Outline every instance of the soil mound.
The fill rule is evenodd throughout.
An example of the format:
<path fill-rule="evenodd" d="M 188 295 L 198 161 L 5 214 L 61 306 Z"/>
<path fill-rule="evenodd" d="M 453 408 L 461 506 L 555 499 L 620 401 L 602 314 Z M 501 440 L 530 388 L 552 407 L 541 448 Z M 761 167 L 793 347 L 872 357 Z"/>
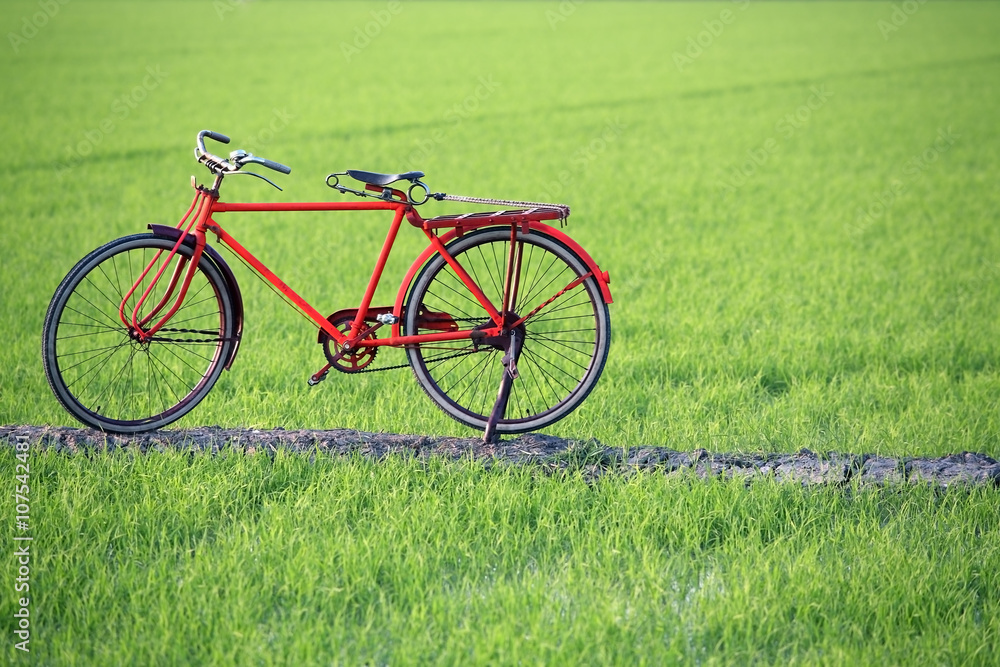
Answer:
<path fill-rule="evenodd" d="M 897 458 L 833 452 L 818 453 L 803 449 L 795 453 L 712 453 L 705 450 L 677 451 L 660 446 L 608 447 L 594 440 L 579 441 L 532 433 L 486 445 L 479 439 L 361 432 L 354 430 L 260 430 L 211 427 L 160 431 L 123 437 L 80 428 L 24 426 L 0 426 L 0 439 L 12 446 L 18 439 L 27 438 L 33 445 L 71 454 L 126 449 L 140 452 L 169 450 L 217 452 L 226 448 L 252 452 L 261 451 L 273 453 L 279 450 L 317 455 L 345 456 L 355 454 L 375 458 L 401 454 L 420 457 L 441 456 L 454 459 L 471 458 L 493 464 L 536 464 L 547 470 L 578 470 L 591 479 L 607 474 L 634 474 L 642 470 L 666 474 L 694 474 L 701 477 L 773 478 L 805 484 L 846 484 L 855 481 L 874 484 L 929 483 L 941 486 L 979 484 L 1000 485 L 1000 463 L 985 454 L 965 452 L 938 458 Z"/>

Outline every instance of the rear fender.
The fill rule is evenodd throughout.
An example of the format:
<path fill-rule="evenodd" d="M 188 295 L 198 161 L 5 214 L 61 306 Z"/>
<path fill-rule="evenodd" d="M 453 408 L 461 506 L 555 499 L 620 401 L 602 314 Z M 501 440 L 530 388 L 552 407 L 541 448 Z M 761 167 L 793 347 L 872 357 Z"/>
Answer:
<path fill-rule="evenodd" d="M 572 250 L 586 265 L 593 274 L 598 283 L 604 301 L 609 304 L 613 302 L 609 287 L 610 277 L 608 271 L 602 271 L 586 250 L 559 229 L 537 221 L 527 223 L 527 227 L 532 231 L 548 235 L 558 240 Z M 397 323 L 393 325 L 393 335 L 400 335 L 400 323 L 403 317 L 404 302 L 413 280 L 419 271 L 424 265 L 436 252 L 433 246 L 428 246 L 413 263 L 404 278 L 398 291 L 392 313 L 398 318 Z M 453 229 L 440 236 L 440 241 L 446 245 L 460 235 L 460 230 Z M 501 229 L 509 229 L 509 226 L 502 226 Z M 481 229 L 491 229 L 491 227 L 485 227 Z"/>
<path fill-rule="evenodd" d="M 225 365 L 226 370 L 230 370 L 236 356 L 242 337 L 244 318 L 244 310 L 241 292 L 235 277 L 231 269 L 216 249 L 206 243 L 202 257 L 207 256 L 219 270 L 224 279 L 232 297 L 235 319 L 235 341 Z M 183 232 L 179 229 L 168 225 L 149 224 L 148 226 L 155 236 L 164 237 L 176 241 Z M 193 234 L 187 234 L 183 244 L 194 247 L 196 238 Z"/>

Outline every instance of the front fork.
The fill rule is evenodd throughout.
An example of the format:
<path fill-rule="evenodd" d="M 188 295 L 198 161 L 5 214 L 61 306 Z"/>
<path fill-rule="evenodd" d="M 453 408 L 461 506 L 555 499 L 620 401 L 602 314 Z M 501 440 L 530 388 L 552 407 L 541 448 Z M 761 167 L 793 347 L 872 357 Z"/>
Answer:
<path fill-rule="evenodd" d="M 129 330 L 131 336 L 140 342 L 148 342 L 178 310 L 186 295 L 198 266 L 206 243 L 205 224 L 217 195 L 202 188 L 197 188 L 197 193 L 190 207 L 176 227 L 183 230 L 176 242 L 131 311 L 127 313 L 129 300 L 141 287 L 147 277 L 160 260 L 164 250 L 158 250 L 119 304 L 119 319 Z M 167 268 L 172 262 L 189 232 L 195 237 L 194 253 L 190 259 L 180 256 L 175 266 L 163 295 L 149 313 L 140 318 L 140 311 Z M 176 293 L 176 297 L 166 313 L 152 326 L 148 326 L 164 309 Z"/>

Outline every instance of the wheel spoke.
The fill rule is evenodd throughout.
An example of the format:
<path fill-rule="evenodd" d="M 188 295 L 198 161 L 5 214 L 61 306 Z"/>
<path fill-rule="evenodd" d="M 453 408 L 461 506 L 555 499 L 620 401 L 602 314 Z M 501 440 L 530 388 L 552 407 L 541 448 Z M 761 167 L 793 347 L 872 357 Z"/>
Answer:
<path fill-rule="evenodd" d="M 114 345 L 91 349 L 78 351 L 62 354 L 58 358 L 62 359 L 67 357 L 74 356 L 81 354 L 86 354 L 92 352 L 100 352 L 111 349 L 115 349 L 121 346 L 123 344 L 119 343 L 118 345 Z M 92 356 L 87 359 L 93 358 Z"/>
<path fill-rule="evenodd" d="M 74 384 L 88 375 L 92 375 L 90 379 L 80 392 L 81 395 L 85 394 L 97 379 L 100 377 L 103 370 L 118 351 L 125 347 L 125 342 L 114 349 L 106 355 L 99 365 L 96 365 L 74 381 Z"/>
<path fill-rule="evenodd" d="M 169 346 L 157 346 L 159 350 L 160 348 L 168 352 L 196 373 L 201 374 L 202 372 L 198 370 L 179 355 Z M 207 362 L 211 362 L 212 358 L 203 356 L 192 351 L 184 349 L 184 351 L 193 356 L 200 358 Z"/>
<path fill-rule="evenodd" d="M 517 327 L 523 337 L 518 365 L 519 377 L 511 385 L 506 414 L 497 425 L 502 432 L 516 432 L 544 427 L 571 412 L 593 387 L 602 370 L 607 353 L 607 308 L 596 289 L 596 280 L 591 278 L 568 290 Z M 497 397 L 497 382 L 506 371 L 500 361 L 506 343 L 502 337 L 490 344 L 478 343 L 487 353 L 453 360 L 451 356 L 469 343 L 416 345 L 406 348 L 416 376 L 431 398 L 452 418 L 483 429 Z M 510 279 L 517 282 L 517 296 L 507 323 L 511 324 L 588 272 L 583 262 L 561 244 L 540 231 L 525 235 L 518 232 L 515 248 L 521 259 Z M 418 313 L 447 310 L 452 317 L 490 323 L 479 303 L 442 258 L 434 257 L 415 281 L 406 312 L 406 333 L 432 333 L 433 329 L 417 330 Z M 470 233 L 449 243 L 448 251 L 490 299 L 502 301 L 510 252 L 511 230 L 493 228 Z"/>
<path fill-rule="evenodd" d="M 66 368 L 61 369 L 64 373 L 90 361 L 99 357 L 104 357 L 109 358 L 116 351 L 129 343 L 130 342 L 126 339 L 117 345 L 111 347 L 109 352 L 106 355 L 99 353 L 78 362 Z M 100 368 L 100 366 L 94 366 L 91 370 L 84 374 L 85 375 Z M 79 376 L 74 382 L 74 383 L 80 380 L 84 376 Z M 67 355 L 59 355 L 57 359 L 61 358 Z"/>
<path fill-rule="evenodd" d="M 545 358 L 537 356 L 526 350 L 525 354 L 535 367 L 549 379 L 556 383 L 567 392 L 573 389 L 544 368 L 540 362 L 543 362 L 552 368 L 559 371 L 571 380 L 575 380 L 575 378 Z"/>
<path fill-rule="evenodd" d="M 165 297 L 176 261 L 191 259 L 192 249 L 183 245 L 158 282 L 152 282 L 159 267 L 155 265 L 140 281 L 140 276 L 156 253 L 169 252 L 175 242 L 145 234 L 113 241 L 80 264 L 60 287 L 52 301 L 43 338 L 43 358 L 50 383 L 63 405 L 83 423 L 112 432 L 136 432 L 165 425 L 191 410 L 217 379 L 231 345 L 232 302 L 221 274 L 206 260 L 196 268 L 184 299 L 162 332 L 168 335 L 144 342 L 132 339 L 117 315 L 124 294 L 138 283 L 126 306 L 128 317 L 143 294 L 150 290 L 142 310 L 148 312 Z M 169 300 L 164 305 L 163 315 L 174 305 Z M 185 332 L 169 338 L 170 330 Z"/>
<path fill-rule="evenodd" d="M 472 396 L 479 394 L 478 389 L 481 383 L 483 376 L 492 364 L 496 357 L 496 351 L 493 351 L 488 357 L 478 364 L 479 370 L 475 377 L 474 381 L 467 383 L 464 390 L 456 397 L 452 400 L 461 405 L 466 395 L 468 395 L 470 390 L 473 390 Z M 476 370 L 476 366 L 473 366 L 459 381 L 463 380 Z M 477 411 L 482 414 L 482 407 Z M 452 388 L 456 387 L 457 383 L 452 385 Z"/>
<path fill-rule="evenodd" d="M 101 326 L 105 326 L 117 330 L 121 330 L 121 323 L 114 319 L 108 319 L 111 323 L 110 325 L 105 322 L 103 322 L 92 316 L 86 314 L 81 311 L 71 308 L 67 304 L 66 308 L 74 311 Z M 99 314 L 104 315 L 103 311 L 98 310 L 93 304 L 82 295 L 78 296 L 92 306 Z"/>
<path fill-rule="evenodd" d="M 116 384 L 116 382 L 131 362 L 136 352 L 134 348 L 130 352 L 129 357 L 118 371 L 108 382 L 105 387 L 97 396 L 94 400 L 94 404 L 101 405 L 101 400 L 107 391 Z"/>

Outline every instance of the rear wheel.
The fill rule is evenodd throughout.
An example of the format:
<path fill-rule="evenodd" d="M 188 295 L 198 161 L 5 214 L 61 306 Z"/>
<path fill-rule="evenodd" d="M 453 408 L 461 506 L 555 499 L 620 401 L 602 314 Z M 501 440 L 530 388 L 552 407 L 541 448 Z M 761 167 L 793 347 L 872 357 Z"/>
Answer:
<path fill-rule="evenodd" d="M 117 239 L 89 254 L 74 267 L 56 291 L 48 309 L 43 330 L 42 353 L 46 375 L 53 392 L 65 408 L 84 424 L 107 432 L 132 433 L 153 430 L 177 420 L 201 401 L 218 379 L 234 344 L 234 307 L 224 278 L 210 258 L 202 257 L 181 307 L 150 341 L 140 342 L 119 319 L 119 304 L 158 252 L 164 260 L 175 241 L 144 234 Z M 139 319 L 159 303 L 166 290 L 174 266 L 183 261 L 186 266 L 194 250 L 183 244 L 143 305 Z M 127 301 L 125 312 L 129 316 L 155 274 L 158 262 Z"/>
<path fill-rule="evenodd" d="M 495 429 L 502 433 L 517 433 L 541 429 L 566 416 L 586 398 L 601 375 L 608 353 L 610 330 L 608 311 L 596 279 L 591 275 L 515 327 L 521 346 L 516 364 L 518 377 L 512 384 L 506 410 Z M 447 415 L 473 428 L 485 430 L 506 368 L 502 362 L 505 352 L 501 345 L 464 340 L 417 345 L 407 350 L 413 372 L 425 392 Z M 442 256 L 437 255 L 431 259 L 414 282 L 403 322 L 408 335 L 440 332 L 440 322 L 452 320 L 462 329 L 492 326 L 490 317 Z M 505 315 L 505 322 L 512 325 L 589 271 L 584 261 L 558 240 L 538 232 L 518 233 L 515 242 L 522 247 L 516 299 Z M 467 234 L 449 244 L 447 249 L 499 311 L 502 304 L 511 229 L 501 227 Z"/>

